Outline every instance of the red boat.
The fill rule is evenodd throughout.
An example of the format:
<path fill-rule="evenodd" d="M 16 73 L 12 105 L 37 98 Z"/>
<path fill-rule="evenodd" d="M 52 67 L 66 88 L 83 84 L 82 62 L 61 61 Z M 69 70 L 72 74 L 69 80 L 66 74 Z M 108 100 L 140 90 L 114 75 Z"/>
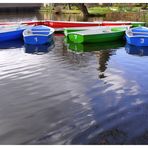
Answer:
<path fill-rule="evenodd" d="M 28 22 L 30 21 L 27 21 L 23 22 L 0 22 L 0 25 L 17 25 L 21 24 L 32 25 L 42 25 L 43 22 L 39 21 L 32 21 Z"/>
<path fill-rule="evenodd" d="M 0 22 L 0 25 L 15 25 L 19 23 L 16 22 Z"/>
<path fill-rule="evenodd" d="M 22 22 L 21 23 L 19 22 L 1 22 L 0 25 L 5 25 L 20 24 L 35 25 L 43 25 L 48 26 L 54 28 L 61 28 L 76 27 L 82 27 L 97 26 L 111 26 L 126 25 L 134 25 L 132 26 L 136 25 L 134 26 L 138 25 L 136 26 L 140 25 L 144 25 L 144 22 L 130 22 L 114 21 L 116 22 L 111 21 L 107 21 L 93 22 L 86 22 L 70 21 L 60 21 L 46 20 L 43 20 L 39 21 Z"/>
<path fill-rule="evenodd" d="M 44 25 L 55 28 L 59 28 L 72 27 L 79 27 L 94 26 L 100 26 L 101 24 L 101 22 L 83 22 L 69 21 L 56 21 L 49 20 L 41 22 L 44 23 L 41 25 Z"/>
<path fill-rule="evenodd" d="M 43 25 L 43 22 L 41 21 L 32 21 L 28 22 L 23 22 L 20 24 L 32 25 L 36 25 L 34 26 L 39 25 Z"/>
<path fill-rule="evenodd" d="M 115 22 L 117 21 L 112 22 L 114 21 L 103 21 L 101 25 L 102 26 L 112 26 L 125 25 L 131 25 L 131 22 L 124 22 L 120 21 L 122 22 L 119 21 Z"/>
<path fill-rule="evenodd" d="M 75 27 L 80 27 L 95 26 L 100 26 L 101 24 L 101 22 L 85 22 L 69 21 L 59 21 L 47 20 L 43 21 L 43 20 L 41 21 L 34 21 L 18 22 L 0 22 L 0 25 L 6 25 L 19 24 L 34 25 L 43 25 L 55 28 Z"/>
<path fill-rule="evenodd" d="M 142 22 L 138 22 L 122 21 L 105 21 L 95 22 L 97 21 L 93 22 L 87 22 L 71 21 L 61 21 L 45 20 L 41 20 L 43 21 L 29 22 L 24 22 L 24 24 L 35 25 L 43 25 L 48 26 L 54 28 L 61 28 L 76 27 L 87 27 L 91 26 L 89 27 L 94 26 L 112 26 L 127 25 L 143 25 L 146 23 Z"/>

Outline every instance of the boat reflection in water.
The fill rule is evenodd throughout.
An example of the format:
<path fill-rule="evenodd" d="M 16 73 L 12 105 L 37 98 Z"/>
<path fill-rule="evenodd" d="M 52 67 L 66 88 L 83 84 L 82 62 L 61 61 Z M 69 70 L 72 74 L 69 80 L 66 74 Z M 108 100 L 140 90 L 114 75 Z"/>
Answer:
<path fill-rule="evenodd" d="M 24 49 L 25 53 L 34 54 L 44 54 L 49 52 L 49 50 L 50 52 L 52 48 L 53 49 L 55 45 L 54 46 L 54 41 L 51 42 L 46 44 L 34 45 L 25 44 L 24 46 L 25 48 Z"/>
<path fill-rule="evenodd" d="M 24 44 L 23 40 L 21 39 L 16 39 L 18 40 L 14 40 L 8 41 L 0 42 L 0 49 L 11 49 L 22 48 Z"/>
<path fill-rule="evenodd" d="M 78 53 L 87 52 L 96 51 L 105 50 L 112 49 L 116 49 L 120 47 L 122 47 L 126 44 L 125 43 L 124 41 L 105 42 L 99 43 L 88 43 L 90 44 L 86 43 L 88 44 L 84 43 L 86 44 L 82 43 L 84 44 L 78 43 L 74 43 L 69 41 L 68 38 L 65 38 L 64 40 L 67 47 L 67 50 L 73 52 Z"/>
<path fill-rule="evenodd" d="M 148 47 L 146 46 L 136 46 L 128 44 L 126 44 L 125 49 L 128 54 L 136 55 L 141 56 L 148 56 Z"/>
<path fill-rule="evenodd" d="M 65 43 L 67 47 L 67 50 L 71 53 L 76 54 L 74 55 L 79 55 L 83 56 L 87 53 L 89 52 L 90 53 L 94 54 L 96 58 L 96 60 L 98 64 L 97 71 L 98 69 L 98 75 L 99 79 L 102 79 L 106 77 L 105 72 L 108 66 L 108 62 L 109 62 L 111 56 L 116 54 L 116 50 L 120 48 L 120 47 L 124 47 L 126 42 L 122 41 L 107 42 L 88 44 L 82 44 L 69 42 L 69 41 L 66 37 L 65 39 Z"/>

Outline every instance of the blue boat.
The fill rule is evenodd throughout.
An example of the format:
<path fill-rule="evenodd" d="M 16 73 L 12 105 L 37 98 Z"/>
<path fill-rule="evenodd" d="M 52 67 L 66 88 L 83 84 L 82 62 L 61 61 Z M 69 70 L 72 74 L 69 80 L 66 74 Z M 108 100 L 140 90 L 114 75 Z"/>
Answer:
<path fill-rule="evenodd" d="M 13 26 L 15 25 L 11 26 L 12 25 L 8 26 L 4 25 L 5 26 L 0 26 L 0 42 L 7 41 L 11 40 L 20 39 L 23 37 L 22 35 L 23 31 L 27 28 L 25 27 L 29 27 L 25 25 L 21 25 L 19 26 L 17 25 Z"/>
<path fill-rule="evenodd" d="M 25 50 L 25 53 L 34 54 L 43 54 L 47 53 L 53 49 L 54 47 L 54 41 L 49 42 L 51 43 L 43 44 L 37 44 L 39 45 L 35 44 L 37 45 L 31 44 L 26 44 L 24 45 L 25 49 L 24 47 Z"/>
<path fill-rule="evenodd" d="M 30 29 L 27 29 L 23 31 L 23 36 L 25 44 L 35 44 L 33 45 L 38 44 L 36 45 L 41 44 L 45 44 L 51 42 L 53 40 L 53 36 L 54 30 L 53 28 L 42 25 L 37 25 L 39 26 L 35 26 Z"/>
<path fill-rule="evenodd" d="M 128 44 L 126 44 L 125 49 L 128 54 L 140 56 L 148 56 L 148 46 L 142 46 L 144 47 L 140 46 L 136 46 Z"/>
<path fill-rule="evenodd" d="M 137 27 L 129 29 L 126 31 L 126 39 L 127 43 L 132 45 L 139 46 L 148 46 L 148 28 L 146 27 Z"/>

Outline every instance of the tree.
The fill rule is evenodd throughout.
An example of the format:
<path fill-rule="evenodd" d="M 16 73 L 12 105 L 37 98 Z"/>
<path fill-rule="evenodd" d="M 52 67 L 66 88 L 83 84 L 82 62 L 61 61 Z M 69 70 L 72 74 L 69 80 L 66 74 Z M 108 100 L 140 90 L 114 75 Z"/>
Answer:
<path fill-rule="evenodd" d="M 71 4 L 69 2 L 68 7 L 68 9 L 71 10 Z"/>
<path fill-rule="evenodd" d="M 80 4 L 75 4 L 82 12 L 84 16 L 89 16 L 90 15 L 86 6 L 84 3 L 78 3 Z"/>
<path fill-rule="evenodd" d="M 143 9 L 147 9 L 147 3 L 143 3 L 141 8 Z"/>

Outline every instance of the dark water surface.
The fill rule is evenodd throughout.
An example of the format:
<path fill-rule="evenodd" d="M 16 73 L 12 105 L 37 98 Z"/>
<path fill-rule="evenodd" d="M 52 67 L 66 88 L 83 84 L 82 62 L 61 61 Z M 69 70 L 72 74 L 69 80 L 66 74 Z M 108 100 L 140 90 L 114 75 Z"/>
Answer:
<path fill-rule="evenodd" d="M 128 45 L 123 42 L 115 42 L 103 44 L 81 45 L 82 46 L 73 45 L 64 42 L 64 37 L 56 35 L 54 44 L 41 47 L 29 47 L 24 45 L 23 41 L 13 41 L 4 43 L 0 43 L 0 126 L 0 144 L 148 144 L 148 64 L 148 49 L 142 48 L 139 49 Z M 34 15 L 28 15 L 31 19 Z M 23 18 L 18 15 L 16 18 Z"/>

